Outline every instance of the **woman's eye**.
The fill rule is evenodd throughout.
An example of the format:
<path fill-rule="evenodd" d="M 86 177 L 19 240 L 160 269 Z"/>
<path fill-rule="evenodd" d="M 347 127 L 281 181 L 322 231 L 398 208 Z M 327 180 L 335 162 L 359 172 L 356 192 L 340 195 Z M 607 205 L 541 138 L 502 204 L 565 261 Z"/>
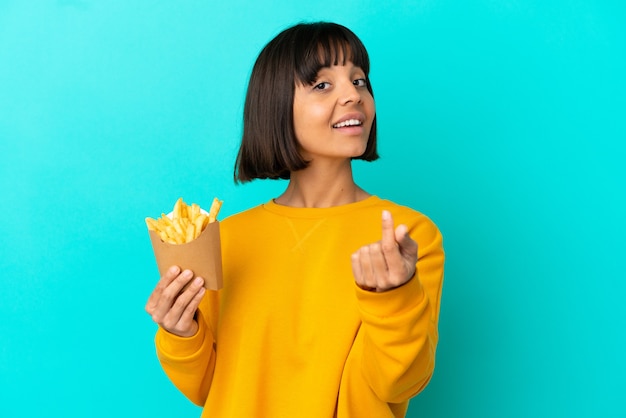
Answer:
<path fill-rule="evenodd" d="M 358 87 L 365 87 L 367 86 L 367 82 L 365 78 L 361 78 L 353 81 L 353 84 Z"/>
<path fill-rule="evenodd" d="M 330 83 L 326 82 L 322 82 L 317 84 L 314 87 L 315 90 L 324 90 L 330 87 Z"/>

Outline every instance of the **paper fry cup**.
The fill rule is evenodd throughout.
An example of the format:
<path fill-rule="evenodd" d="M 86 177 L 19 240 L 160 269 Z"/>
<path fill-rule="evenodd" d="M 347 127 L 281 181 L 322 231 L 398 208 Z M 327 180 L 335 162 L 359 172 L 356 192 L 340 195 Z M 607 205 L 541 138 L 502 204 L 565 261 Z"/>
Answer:
<path fill-rule="evenodd" d="M 204 287 L 211 290 L 218 290 L 222 288 L 222 270 L 221 247 L 219 228 L 219 220 L 208 224 L 201 234 L 197 238 L 190 242 L 182 244 L 172 244 L 163 242 L 157 233 L 153 231 L 149 231 L 149 233 L 158 269 L 161 276 L 173 265 L 179 266 L 182 270 L 189 269 L 194 273 L 194 277 L 201 276 L 204 280 Z"/>

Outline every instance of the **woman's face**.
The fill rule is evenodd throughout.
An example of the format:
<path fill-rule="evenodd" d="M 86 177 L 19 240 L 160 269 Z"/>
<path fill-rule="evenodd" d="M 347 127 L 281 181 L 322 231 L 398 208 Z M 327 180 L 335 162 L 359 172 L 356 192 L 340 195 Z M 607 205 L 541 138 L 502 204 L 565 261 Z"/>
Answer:
<path fill-rule="evenodd" d="M 367 89 L 365 73 L 348 60 L 345 64 L 322 68 L 319 72 L 316 81 L 311 85 L 296 85 L 293 110 L 294 129 L 300 148 L 300 153 L 304 159 L 313 162 L 320 159 L 347 159 L 360 156 L 365 152 L 375 114 L 374 99 Z"/>

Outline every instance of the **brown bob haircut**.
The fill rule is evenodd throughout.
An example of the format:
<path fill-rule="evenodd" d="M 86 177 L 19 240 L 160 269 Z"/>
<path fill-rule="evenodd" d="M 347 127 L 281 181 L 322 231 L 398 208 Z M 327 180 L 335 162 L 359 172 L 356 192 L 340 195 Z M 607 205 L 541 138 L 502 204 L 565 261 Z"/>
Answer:
<path fill-rule="evenodd" d="M 320 69 L 350 61 L 364 71 L 366 78 L 368 91 L 374 96 L 369 80 L 369 56 L 362 42 L 352 31 L 342 25 L 326 22 L 298 24 L 281 32 L 263 48 L 256 61 L 251 74 L 244 106 L 244 123 L 242 140 L 235 164 L 234 182 L 247 182 L 256 179 L 290 179 L 290 172 L 304 169 L 309 163 L 300 155 L 294 129 L 293 116 L 293 104 L 296 85 L 309 85 L 314 83 Z M 365 153 L 355 159 L 371 161 L 378 159 L 376 145 L 376 119 L 374 119 Z"/>

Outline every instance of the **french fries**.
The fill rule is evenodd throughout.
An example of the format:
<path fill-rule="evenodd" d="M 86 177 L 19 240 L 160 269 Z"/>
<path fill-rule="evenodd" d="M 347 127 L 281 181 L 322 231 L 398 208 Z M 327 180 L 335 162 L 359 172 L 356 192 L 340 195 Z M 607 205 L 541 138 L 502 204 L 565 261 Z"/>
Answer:
<path fill-rule="evenodd" d="M 174 244 L 181 244 L 191 242 L 199 236 L 208 224 L 217 220 L 217 216 L 221 207 L 223 202 L 214 197 L 212 204 L 208 213 L 202 210 L 198 204 L 194 203 L 190 206 L 185 203 L 181 197 L 176 202 L 172 212 L 169 216 L 163 213 L 161 217 L 156 219 L 148 217 L 145 219 L 148 229 L 157 233 L 163 242 Z"/>

